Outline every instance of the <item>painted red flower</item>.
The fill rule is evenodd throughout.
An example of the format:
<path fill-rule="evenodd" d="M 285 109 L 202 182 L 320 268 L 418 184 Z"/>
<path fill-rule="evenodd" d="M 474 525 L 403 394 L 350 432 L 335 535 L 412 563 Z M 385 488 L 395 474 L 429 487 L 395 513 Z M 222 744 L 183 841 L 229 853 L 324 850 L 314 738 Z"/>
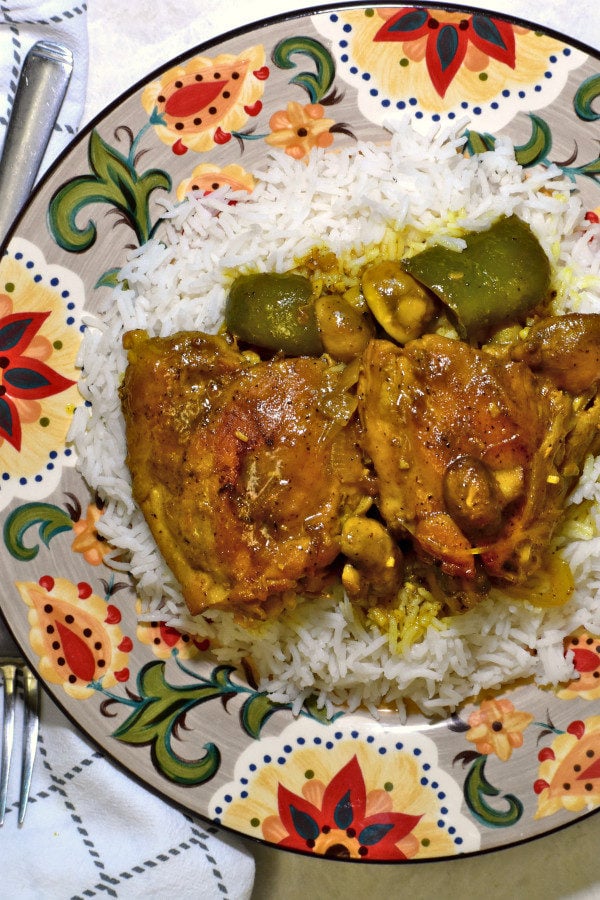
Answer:
<path fill-rule="evenodd" d="M 367 814 L 368 800 L 364 779 L 356 754 L 332 779 L 324 790 L 320 806 L 291 791 L 280 783 L 278 789 L 278 809 L 281 823 L 287 831 L 287 836 L 278 842 L 282 847 L 299 850 L 309 850 L 322 855 L 331 855 L 358 858 L 390 860 L 407 858 L 397 845 L 412 832 L 422 817 L 390 811 Z"/>
<path fill-rule="evenodd" d="M 25 313 L 12 313 L 0 319 L 0 438 L 8 441 L 16 450 L 20 452 L 22 431 L 18 407 L 18 401 L 33 401 L 45 398 L 64 391 L 74 383 L 56 372 L 39 359 L 25 354 L 40 328 L 50 313 L 23 312 Z"/>
<path fill-rule="evenodd" d="M 469 14 L 447 14 L 440 10 L 430 10 L 411 7 L 402 9 L 385 21 L 375 36 L 374 41 L 408 43 L 424 40 L 426 65 L 433 85 L 442 98 L 463 63 L 470 44 L 487 56 L 496 59 L 514 69 L 515 65 L 515 39 L 511 24 L 481 13 Z"/>

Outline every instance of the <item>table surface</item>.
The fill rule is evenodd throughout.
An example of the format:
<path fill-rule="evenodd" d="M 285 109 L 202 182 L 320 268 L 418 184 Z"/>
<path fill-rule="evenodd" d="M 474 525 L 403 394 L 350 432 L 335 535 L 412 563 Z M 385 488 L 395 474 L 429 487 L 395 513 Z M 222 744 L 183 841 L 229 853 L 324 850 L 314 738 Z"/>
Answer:
<path fill-rule="evenodd" d="M 393 896 L 412 896 L 419 900 L 447 895 L 494 900 L 511 896 L 535 898 L 576 898 L 582 900 L 600 897 L 600 870 L 597 862 L 600 816 L 594 815 L 561 831 L 509 849 L 455 861 L 412 864 L 407 866 L 348 864 L 303 857 L 249 842 L 256 859 L 256 881 L 252 900 L 364 897 L 379 900 Z M 132 15 L 132 6 L 119 0 L 103 0 L 89 5 L 90 68 L 84 122 L 89 120 L 111 100 L 162 63 L 193 46 L 233 29 L 286 11 L 307 8 L 311 3 L 291 0 L 257 0 L 251 4 L 242 4 L 237 0 L 160 0 L 144 0 L 144 16 Z M 549 0 L 536 6 L 525 0 L 473 0 L 470 6 L 498 10 L 557 29 L 569 36 L 600 49 L 600 19 L 595 0 Z M 114 35 L 119 34 L 120 58 L 125 64 L 114 65 Z"/>

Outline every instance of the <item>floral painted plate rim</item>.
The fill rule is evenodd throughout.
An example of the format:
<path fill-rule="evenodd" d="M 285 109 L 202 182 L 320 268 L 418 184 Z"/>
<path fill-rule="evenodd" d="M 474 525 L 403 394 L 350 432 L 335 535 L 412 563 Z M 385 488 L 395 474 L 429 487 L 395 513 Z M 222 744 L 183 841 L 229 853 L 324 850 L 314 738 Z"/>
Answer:
<path fill-rule="evenodd" d="M 65 437 L 78 398 L 76 354 L 85 315 L 114 283 L 115 265 L 130 243 L 143 244 L 159 225 L 159 194 L 226 182 L 251 191 L 251 163 L 265 141 L 298 158 L 340 141 L 377 136 L 389 111 L 412 115 L 416 125 L 447 124 L 466 114 L 478 127 L 469 130 L 468 150 L 474 154 L 493 146 L 496 132 L 511 133 L 522 166 L 557 163 L 578 185 L 593 217 L 600 213 L 600 162 L 590 128 L 600 117 L 593 105 L 600 93 L 600 63 L 597 52 L 550 31 L 502 15 L 437 4 L 372 7 L 351 2 L 282 14 L 221 36 L 171 60 L 114 101 L 86 127 L 44 177 L 14 227 L 0 267 L 0 500 L 4 525 L 0 567 L 13 591 L 2 614 L 48 691 L 73 722 L 128 773 L 175 804 L 226 829 L 293 852 L 365 861 L 422 861 L 453 858 L 508 847 L 560 829 L 595 812 L 600 804 L 600 693 L 592 678 L 600 669 L 600 637 L 579 633 L 570 645 L 580 663 L 580 679 L 552 695 L 524 685 L 464 709 L 444 722 L 399 724 L 387 715 L 379 723 L 361 713 L 343 714 L 329 722 L 310 703 L 298 718 L 260 693 L 232 668 L 204 661 L 206 648 L 187 635 L 157 624 L 138 626 L 130 584 L 102 563 L 106 549 L 95 530 L 102 509 L 85 490 Z M 565 114 L 578 141 L 574 152 L 563 153 Z"/>

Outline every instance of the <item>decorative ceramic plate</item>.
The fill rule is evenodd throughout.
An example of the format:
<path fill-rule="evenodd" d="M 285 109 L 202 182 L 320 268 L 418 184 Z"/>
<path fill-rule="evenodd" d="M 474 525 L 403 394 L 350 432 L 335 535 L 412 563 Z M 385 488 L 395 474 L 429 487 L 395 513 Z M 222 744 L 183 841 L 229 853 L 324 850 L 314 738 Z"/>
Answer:
<path fill-rule="evenodd" d="M 309 708 L 297 717 L 253 688 L 242 672 L 213 662 L 200 641 L 158 623 L 138 624 L 132 584 L 103 563 L 106 547 L 95 532 L 101 512 L 77 471 L 66 436 L 78 396 L 76 358 L 87 315 L 107 293 L 128 249 L 145 243 L 160 225 L 160 197 L 218 183 L 244 184 L 265 151 L 266 139 L 302 157 L 320 146 L 340 147 L 357 139 L 382 140 L 384 120 L 394 113 L 410 114 L 417 129 L 469 118 L 469 153 L 489 148 L 502 132 L 513 138 L 519 163 L 526 167 L 555 163 L 576 185 L 592 218 L 600 206 L 598 138 L 600 61 L 594 53 L 530 26 L 475 12 L 421 6 L 376 8 L 352 5 L 274 20 L 200 48 L 169 64 L 115 103 L 82 134 L 42 182 L 14 230 L 0 267 L 0 471 L 2 607 L 9 626 L 57 703 L 100 747 L 144 783 L 193 813 L 255 839 L 310 854 L 388 861 L 450 857 L 508 846 L 569 824 L 600 805 L 600 635 L 579 634 L 572 644 L 579 678 L 553 692 L 526 685 L 461 709 L 451 719 L 433 724 L 416 716 L 403 726 L 391 712 L 376 721 L 366 713 L 341 713 L 331 721 Z"/>

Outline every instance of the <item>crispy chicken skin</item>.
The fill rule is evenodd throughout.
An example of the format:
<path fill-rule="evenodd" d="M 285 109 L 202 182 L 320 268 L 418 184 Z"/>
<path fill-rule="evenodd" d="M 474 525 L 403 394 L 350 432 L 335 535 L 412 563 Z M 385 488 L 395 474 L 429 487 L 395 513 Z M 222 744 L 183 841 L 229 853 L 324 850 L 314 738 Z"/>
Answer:
<path fill-rule="evenodd" d="M 488 576 L 506 582 L 521 582 L 538 567 L 560 515 L 565 495 L 598 433 L 599 405 L 594 400 L 576 417 L 573 397 L 546 378 L 535 375 L 524 362 L 503 359 L 463 342 L 429 334 L 400 347 L 385 340 L 373 340 L 365 351 L 359 383 L 359 411 L 363 427 L 363 444 L 374 465 L 378 481 L 378 507 L 391 532 L 398 538 L 410 535 L 423 557 L 440 562 L 443 573 L 472 582 L 482 566 Z"/>
<path fill-rule="evenodd" d="M 193 615 L 215 605 L 243 608 L 249 613 L 260 615 L 261 603 L 289 592 L 322 588 L 327 569 L 339 553 L 343 520 L 369 507 L 372 488 L 358 442 L 357 425 L 329 413 L 327 403 L 334 398 L 342 369 L 321 358 L 276 358 L 263 362 L 251 362 L 224 337 L 182 332 L 168 338 L 149 338 L 145 332 L 133 331 L 123 338 L 129 361 L 121 391 L 134 500 L 140 505 L 167 564 L 179 580 L 186 603 Z"/>

